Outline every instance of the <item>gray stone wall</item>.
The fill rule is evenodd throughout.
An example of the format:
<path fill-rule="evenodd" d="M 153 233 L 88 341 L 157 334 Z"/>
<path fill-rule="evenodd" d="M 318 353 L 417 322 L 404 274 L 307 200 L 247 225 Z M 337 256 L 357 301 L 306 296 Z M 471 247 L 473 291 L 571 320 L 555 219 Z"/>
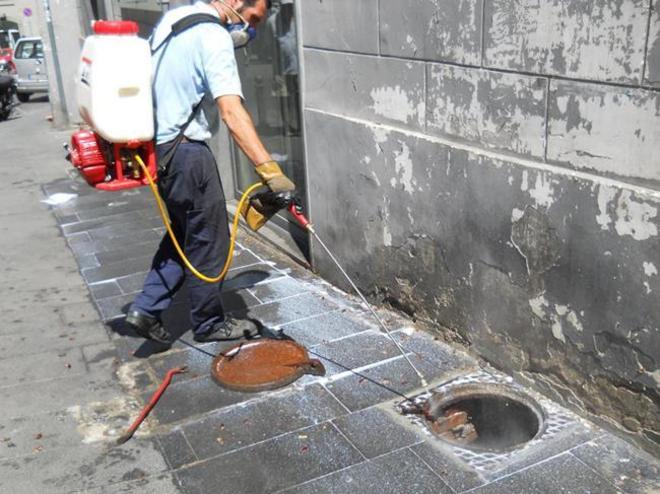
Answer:
<path fill-rule="evenodd" d="M 623 431 L 648 448 L 660 451 L 659 401 L 660 397 L 660 216 L 660 91 L 660 0 L 359 0 L 305 0 L 301 2 L 303 49 L 305 124 L 311 215 L 317 229 L 369 296 L 433 324 L 444 337 L 459 340 L 493 364 L 514 374 L 557 399 Z M 318 271 L 340 286 L 344 282 L 318 247 L 313 250 Z"/>

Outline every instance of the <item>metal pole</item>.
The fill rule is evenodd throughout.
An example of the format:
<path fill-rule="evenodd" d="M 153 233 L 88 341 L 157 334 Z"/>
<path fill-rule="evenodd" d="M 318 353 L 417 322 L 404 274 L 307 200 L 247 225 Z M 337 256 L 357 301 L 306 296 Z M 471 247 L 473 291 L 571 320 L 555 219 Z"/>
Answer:
<path fill-rule="evenodd" d="M 56 79 L 58 94 L 59 92 L 59 97 L 61 110 L 67 123 L 69 119 L 61 72 L 55 36 L 49 0 L 43 0 L 43 4 L 51 49 L 54 67 L 53 67 Z"/>

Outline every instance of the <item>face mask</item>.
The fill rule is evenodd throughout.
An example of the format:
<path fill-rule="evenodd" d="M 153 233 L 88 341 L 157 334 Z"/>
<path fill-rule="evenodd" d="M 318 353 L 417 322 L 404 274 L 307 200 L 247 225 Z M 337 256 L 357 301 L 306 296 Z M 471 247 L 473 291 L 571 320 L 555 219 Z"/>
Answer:
<path fill-rule="evenodd" d="M 246 20 L 242 17 L 240 13 L 225 3 L 224 1 L 220 0 L 220 2 L 233 12 L 241 21 L 240 23 L 234 23 L 228 22 L 226 27 L 232 39 L 233 43 L 235 49 L 243 48 L 251 41 L 256 38 L 256 29 L 250 26 Z"/>
<path fill-rule="evenodd" d="M 231 23 L 226 26 L 232 39 L 235 49 L 238 49 L 244 47 L 251 41 L 256 38 L 256 29 L 250 26 L 246 23 Z"/>

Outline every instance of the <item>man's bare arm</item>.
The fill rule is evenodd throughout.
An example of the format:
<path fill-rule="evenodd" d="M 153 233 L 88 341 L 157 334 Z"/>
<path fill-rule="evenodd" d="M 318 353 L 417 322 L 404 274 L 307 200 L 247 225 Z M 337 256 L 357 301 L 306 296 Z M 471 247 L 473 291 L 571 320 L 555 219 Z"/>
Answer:
<path fill-rule="evenodd" d="M 233 138 L 239 147 L 252 162 L 256 165 L 269 161 L 272 159 L 258 135 L 251 117 L 247 110 L 245 109 L 239 96 L 228 95 L 220 97 L 216 100 L 221 117 L 227 126 Z"/>

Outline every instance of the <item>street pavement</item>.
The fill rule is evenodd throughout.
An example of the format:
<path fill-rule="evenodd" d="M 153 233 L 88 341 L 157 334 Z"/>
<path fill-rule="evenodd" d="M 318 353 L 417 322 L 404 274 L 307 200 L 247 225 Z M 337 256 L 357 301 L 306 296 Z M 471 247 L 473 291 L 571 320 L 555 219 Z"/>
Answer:
<path fill-rule="evenodd" d="M 456 446 L 437 439 L 420 419 L 402 416 L 397 406 L 405 396 L 425 398 L 425 391 L 393 343 L 379 330 L 358 300 L 332 287 L 258 239 L 242 231 L 230 274 L 221 291 L 226 308 L 238 317 L 255 317 L 276 334 L 280 331 L 306 346 L 326 366 L 326 376 L 305 376 L 285 389 L 251 394 L 220 388 L 209 375 L 212 358 L 229 344 L 194 345 L 188 324 L 185 292 L 165 315 L 165 326 L 178 337 L 171 349 L 139 338 L 123 323 L 123 314 L 141 285 L 163 230 L 148 189 L 111 193 L 96 192 L 73 174 L 61 148 L 70 133 L 50 130 L 47 101 L 37 100 L 20 106 L 12 120 L 0 123 L 0 236 L 2 311 L 0 357 L 0 492 L 187 493 L 257 493 L 266 492 L 399 493 L 660 492 L 659 463 L 642 451 L 516 383 L 468 355 L 445 344 L 401 316 L 378 309 L 405 350 L 439 394 L 449 394 L 462 387 L 504 389 L 533 401 L 544 424 L 534 438 L 524 445 L 504 451 L 485 451 Z M 176 378 L 134 439 L 119 447 L 114 443 L 155 390 L 169 368 L 183 365 L 190 370 Z M 75 194 L 75 198 L 56 208 L 39 202 L 58 193 Z"/>

